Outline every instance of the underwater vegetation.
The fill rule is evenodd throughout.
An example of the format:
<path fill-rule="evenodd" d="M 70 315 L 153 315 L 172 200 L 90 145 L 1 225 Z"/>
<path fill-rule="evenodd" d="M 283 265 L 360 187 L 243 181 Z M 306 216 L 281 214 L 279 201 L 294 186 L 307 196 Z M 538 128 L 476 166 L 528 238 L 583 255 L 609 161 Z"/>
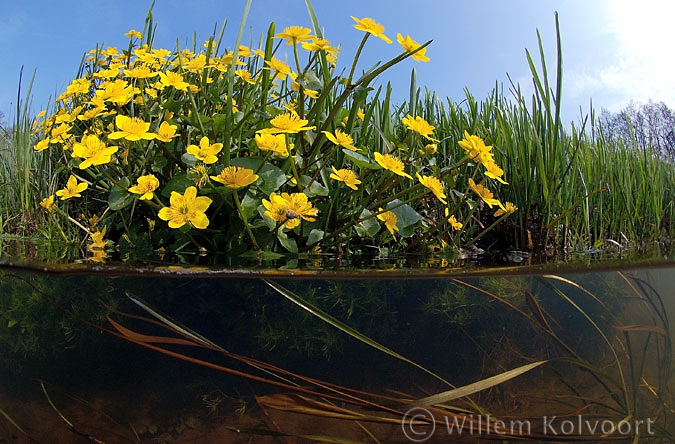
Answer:
<path fill-rule="evenodd" d="M 168 359 L 162 366 L 178 364 L 229 377 L 225 385 L 200 383 L 199 396 L 203 414 L 168 421 L 169 436 L 190 417 L 192 426 L 224 413 L 234 404 L 248 415 L 260 415 L 266 425 L 242 427 L 230 422 L 230 431 L 249 436 L 308 437 L 318 442 L 374 442 L 385 442 L 394 435 L 403 443 L 406 423 L 412 432 L 446 436 L 446 421 L 472 427 L 478 439 L 522 439 L 538 441 L 574 441 L 673 442 L 672 339 L 666 306 L 648 278 L 628 272 L 606 272 L 585 276 L 537 275 L 384 281 L 370 280 L 156 279 L 77 276 L 61 279 L 73 286 L 73 279 L 99 279 L 91 284 L 107 302 L 90 296 L 90 305 L 82 307 L 55 293 L 38 281 L 27 286 L 22 276 L 4 276 L 15 283 L 13 298 L 39 298 L 56 311 L 45 313 L 36 302 L 12 311 L 18 320 L 42 316 L 44 325 L 79 331 L 80 339 L 64 344 L 50 331 L 25 331 L 22 336 L 33 337 L 40 352 L 25 360 L 31 372 L 40 373 L 40 361 L 50 360 L 54 376 L 66 368 L 107 365 L 108 384 L 115 384 L 115 367 L 141 361 L 146 377 L 172 374 L 151 362 L 162 354 Z M 70 417 L 62 411 L 72 401 L 48 401 L 58 386 L 54 381 L 43 387 L 46 402 L 78 431 L 87 421 Z M 2 349 L 17 340 L 17 324 L 1 329 Z M 242 397 L 238 381 L 248 381 L 253 394 Z M 12 422 L 26 431 L 24 420 L 5 412 Z M 160 436 L 163 427 L 155 423 L 153 436 Z M 118 347 L 125 342 L 139 347 L 126 350 Z M 310 422 L 291 419 L 296 415 L 313 418 Z M 413 422 L 408 424 L 411 409 L 418 409 Z M 331 435 L 319 433 L 329 423 Z M 520 429 L 503 428 L 518 421 Z M 148 430 L 137 417 L 138 430 Z M 98 357 L 95 351 L 103 346 L 106 351 Z M 569 425 L 570 417 L 584 426 Z M 69 352 L 54 353 L 61 347 Z"/>

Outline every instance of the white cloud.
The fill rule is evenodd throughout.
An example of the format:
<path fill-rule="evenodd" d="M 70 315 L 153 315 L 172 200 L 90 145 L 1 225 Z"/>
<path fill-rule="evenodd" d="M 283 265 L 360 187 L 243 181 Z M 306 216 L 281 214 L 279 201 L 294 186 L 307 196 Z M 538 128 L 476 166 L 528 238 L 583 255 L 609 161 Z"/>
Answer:
<path fill-rule="evenodd" d="M 606 31 L 612 36 L 615 43 L 606 49 L 612 56 L 610 63 L 605 66 L 586 69 L 578 68 L 566 73 L 566 84 L 569 96 L 577 99 L 581 97 L 603 97 L 602 106 L 615 111 L 621 109 L 631 100 L 642 102 L 650 100 L 665 102 L 670 107 L 675 108 L 675 90 L 672 86 L 675 73 L 675 59 L 672 46 L 674 34 L 671 21 L 675 15 L 675 3 L 670 0 L 610 0 L 607 5 L 608 21 Z"/>

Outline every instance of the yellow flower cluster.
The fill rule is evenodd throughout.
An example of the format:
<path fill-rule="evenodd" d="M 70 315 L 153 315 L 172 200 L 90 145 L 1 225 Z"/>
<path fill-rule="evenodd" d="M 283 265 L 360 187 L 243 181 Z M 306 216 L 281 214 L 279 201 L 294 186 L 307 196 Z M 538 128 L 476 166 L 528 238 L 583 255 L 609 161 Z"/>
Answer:
<path fill-rule="evenodd" d="M 382 242 L 423 232 L 432 226 L 418 221 L 444 219 L 431 212 L 445 209 L 445 227 L 459 232 L 470 217 L 462 207 L 461 192 L 449 193 L 449 173 L 438 165 L 451 157 L 433 125 L 420 115 L 406 115 L 388 135 L 373 139 L 370 122 L 377 106 L 362 102 L 350 109 L 353 67 L 348 79 L 332 78 L 339 51 L 328 40 L 315 36 L 309 28 L 290 26 L 274 36 L 293 50 L 295 68 L 282 60 L 268 41 L 257 50 L 239 44 L 236 51 L 216 52 L 220 42 L 206 40 L 203 51 L 156 49 L 144 44 L 141 32 L 128 31 L 129 49 L 99 48 L 89 53 L 82 77 L 73 80 L 56 100 L 56 111 L 49 116 L 41 112 L 35 151 L 56 154 L 69 176 L 63 187 L 39 203 L 50 214 L 81 212 L 92 221 L 86 229 L 94 252 L 105 249 L 106 226 L 135 227 L 135 218 L 146 222 L 151 241 L 176 240 L 175 245 L 196 241 L 189 229 L 203 230 L 203 238 L 212 245 L 226 237 L 210 233 L 231 234 L 232 227 L 244 228 L 241 237 L 227 242 L 243 242 L 254 249 L 275 248 L 275 239 L 291 250 L 290 236 L 309 249 L 308 240 L 341 240 L 372 237 Z M 467 134 L 459 144 L 469 158 L 483 166 L 486 177 L 507 184 L 489 146 L 480 137 Z M 469 179 L 469 186 L 489 207 L 497 206 L 496 218 L 517 210 L 509 201 L 504 206 L 485 186 Z M 371 18 L 353 18 L 356 29 L 364 32 L 363 43 L 372 35 L 390 44 L 382 25 Z M 427 62 L 426 47 L 399 33 L 396 37 L 406 56 L 418 61 Z M 309 51 L 310 66 L 300 66 L 298 50 Z M 54 197 L 66 202 L 59 210 Z M 160 235 L 150 235 L 153 230 L 166 230 Z M 78 200 L 85 192 L 93 198 Z M 435 199 L 420 199 L 432 194 Z"/>

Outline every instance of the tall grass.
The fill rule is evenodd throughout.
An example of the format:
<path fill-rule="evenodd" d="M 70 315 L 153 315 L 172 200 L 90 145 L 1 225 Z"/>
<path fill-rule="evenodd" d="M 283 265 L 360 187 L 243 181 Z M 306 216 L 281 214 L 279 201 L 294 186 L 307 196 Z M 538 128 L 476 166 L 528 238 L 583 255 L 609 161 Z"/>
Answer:
<path fill-rule="evenodd" d="M 33 146 L 37 140 L 34 129 L 36 120 L 31 114 L 31 92 L 34 76 L 31 76 L 26 89 L 22 92 L 23 71 L 22 67 L 17 94 L 17 104 L 9 123 L 5 127 L 0 126 L 0 234 L 24 237 L 39 237 L 65 240 L 69 238 L 62 230 L 57 220 L 49 216 L 39 205 L 43 198 L 52 194 L 56 188 L 56 166 L 49 156 L 36 156 Z"/>

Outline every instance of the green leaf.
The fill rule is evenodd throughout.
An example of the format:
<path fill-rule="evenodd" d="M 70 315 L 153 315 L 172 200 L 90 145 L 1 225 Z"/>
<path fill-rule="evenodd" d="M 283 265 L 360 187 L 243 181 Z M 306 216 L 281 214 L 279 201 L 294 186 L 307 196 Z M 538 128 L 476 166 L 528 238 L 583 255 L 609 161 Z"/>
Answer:
<path fill-rule="evenodd" d="M 407 204 L 402 205 L 395 207 L 401 203 L 398 199 L 391 202 L 387 205 L 387 209 L 392 208 L 391 211 L 397 216 L 397 226 L 399 229 L 399 234 L 404 237 L 410 237 L 413 233 L 415 224 L 423 220 L 423 217 Z"/>
<path fill-rule="evenodd" d="M 172 191 L 178 192 L 182 194 L 188 187 L 195 184 L 188 178 L 186 173 L 179 173 L 172 178 L 162 190 L 161 195 L 166 198 L 169 198 Z"/>
<path fill-rule="evenodd" d="M 112 188 L 108 198 L 108 205 L 111 210 L 120 210 L 128 206 L 132 203 L 134 198 L 133 195 L 128 192 L 127 189 L 129 185 L 129 180 L 125 177 L 118 182 L 120 186 L 116 185 Z"/>
<path fill-rule="evenodd" d="M 17 324 L 18 322 L 16 320 L 12 319 L 8 321 L 7 327 L 10 328 Z"/>
<path fill-rule="evenodd" d="M 379 165 L 371 162 L 369 158 L 357 152 L 344 148 L 343 147 L 343 151 L 345 158 L 349 159 L 352 163 L 358 167 L 362 168 L 371 169 L 382 169 Z"/>
<path fill-rule="evenodd" d="M 295 240 L 287 237 L 286 233 L 282 230 L 277 230 L 277 237 L 283 247 L 291 253 L 297 253 L 298 249 L 297 244 Z"/>
<path fill-rule="evenodd" d="M 374 216 L 359 223 L 355 226 L 357 233 L 360 237 L 364 237 L 367 235 L 373 237 L 377 234 L 380 229 L 380 225 Z M 373 214 L 368 209 L 363 209 L 359 217 L 360 219 L 365 218 Z"/>
<path fill-rule="evenodd" d="M 312 229 L 308 237 L 307 242 L 308 245 L 312 245 L 322 240 L 325 234 L 324 231 L 316 229 Z"/>
<path fill-rule="evenodd" d="M 300 183 L 304 188 L 304 192 L 308 197 L 323 196 L 329 196 L 329 190 L 324 186 L 316 180 L 312 181 L 310 176 L 302 175 L 304 176 L 300 176 Z"/>
<path fill-rule="evenodd" d="M 242 216 L 248 221 L 253 214 L 254 214 L 261 203 L 261 200 L 257 198 L 250 193 L 246 193 L 241 201 L 242 212 L 243 212 Z"/>

